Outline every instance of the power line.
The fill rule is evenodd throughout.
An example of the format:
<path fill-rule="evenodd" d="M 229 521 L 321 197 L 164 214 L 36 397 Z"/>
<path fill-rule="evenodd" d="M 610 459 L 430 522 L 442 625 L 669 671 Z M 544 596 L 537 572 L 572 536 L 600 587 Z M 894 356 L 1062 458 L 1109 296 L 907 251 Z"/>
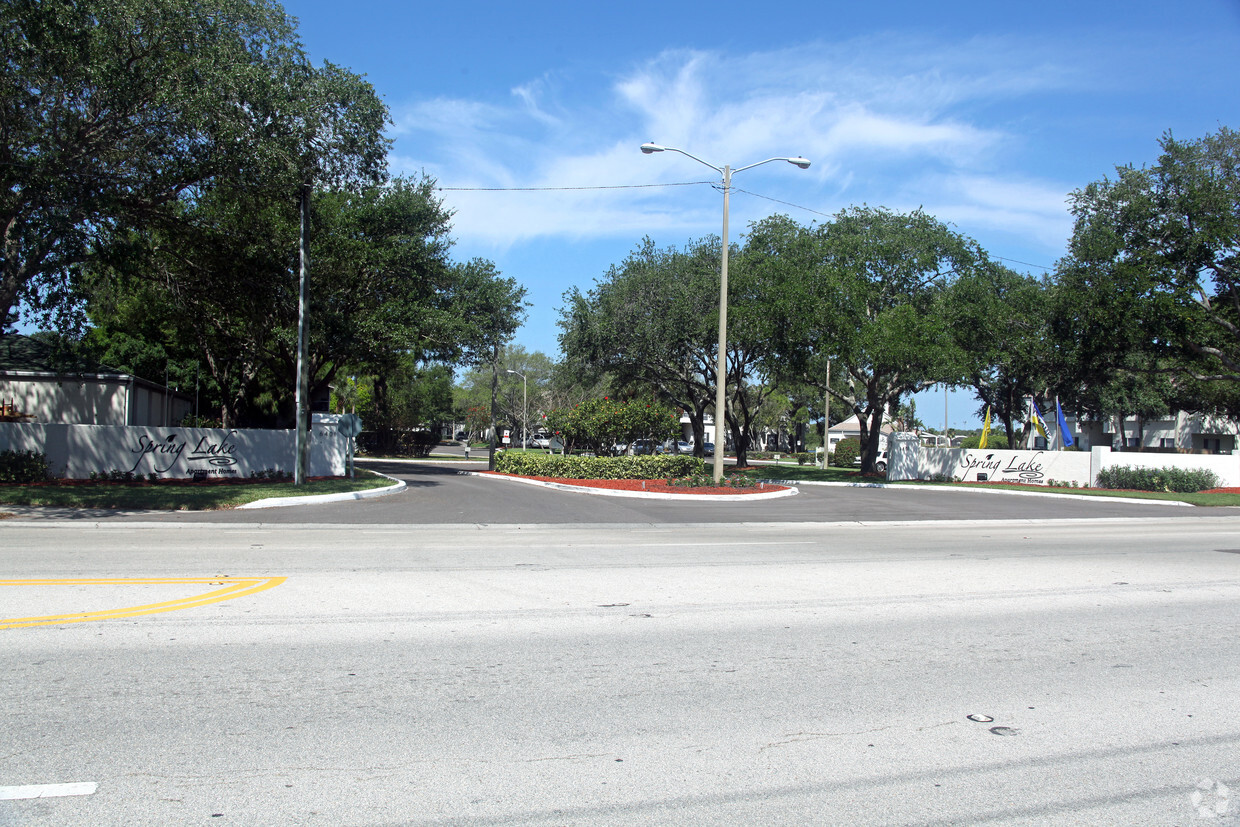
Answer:
<path fill-rule="evenodd" d="M 829 214 L 793 203 L 741 189 L 736 187 L 731 187 L 734 191 L 750 195 L 759 198 L 788 206 L 808 212 L 827 217 L 833 217 Z"/>
<path fill-rule="evenodd" d="M 568 187 L 434 187 L 438 191 L 510 192 L 567 191 L 602 190 L 644 188 L 655 188 L 712 184 L 712 181 L 694 181 L 654 184 L 614 185 L 580 186 Z"/>
<path fill-rule="evenodd" d="M 676 182 L 670 183 L 621 185 L 606 185 L 563 187 L 436 187 L 436 191 L 493 192 L 532 192 L 605 190 L 672 187 L 686 186 L 709 185 L 721 188 L 718 182 L 711 180 L 706 181 Z M 733 186 L 734 191 L 832 219 L 833 215 L 797 204 L 746 190 Z M 996 260 L 1013 263 L 1052 272 L 1052 267 L 996 256 L 990 256 Z"/>

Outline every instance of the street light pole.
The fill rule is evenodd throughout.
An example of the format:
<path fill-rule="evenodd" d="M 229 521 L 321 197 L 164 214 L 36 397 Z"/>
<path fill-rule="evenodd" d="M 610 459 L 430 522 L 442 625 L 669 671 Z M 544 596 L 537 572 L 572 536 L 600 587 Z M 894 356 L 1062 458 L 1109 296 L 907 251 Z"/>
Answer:
<path fill-rule="evenodd" d="M 727 322 L 729 234 L 729 198 L 731 177 L 735 173 L 774 161 L 786 161 L 802 169 L 810 167 L 810 161 L 802 157 L 775 157 L 735 169 L 728 165 L 717 167 L 683 150 L 649 142 L 639 147 L 644 154 L 667 151 L 677 152 L 713 169 L 722 175 L 723 200 L 722 239 L 718 346 L 716 370 L 715 437 L 716 448 L 713 459 L 713 479 L 718 484 L 723 478 L 723 455 L 727 437 L 724 433 L 725 423 L 727 352 Z"/>
<path fill-rule="evenodd" d="M 528 446 L 528 437 L 527 433 L 528 425 L 527 378 L 525 374 L 514 370 L 508 369 L 507 373 L 521 376 L 523 380 L 523 417 L 522 440 L 522 451 L 527 450 Z"/>

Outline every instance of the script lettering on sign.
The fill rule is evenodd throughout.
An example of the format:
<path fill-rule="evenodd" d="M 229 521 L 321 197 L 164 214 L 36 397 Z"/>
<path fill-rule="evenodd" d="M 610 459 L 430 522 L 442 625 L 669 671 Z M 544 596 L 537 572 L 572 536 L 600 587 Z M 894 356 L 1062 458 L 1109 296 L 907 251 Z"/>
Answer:
<path fill-rule="evenodd" d="M 1030 483 L 1044 480 L 1044 464 L 1042 460 L 1043 451 L 1034 452 L 1014 452 L 1004 463 L 1004 458 L 992 453 L 983 456 L 967 453 L 962 454 L 959 463 L 963 479 L 975 479 L 978 472 L 986 473 L 992 479 L 1017 481 Z"/>
<path fill-rule="evenodd" d="M 236 466 L 238 461 L 234 454 L 237 445 L 229 440 L 237 431 L 232 430 L 217 442 L 206 436 L 200 438 L 188 456 L 189 463 L 204 463 L 212 466 L 209 470 L 199 467 L 190 469 L 195 477 L 208 476 L 233 476 L 237 474 Z"/>
<path fill-rule="evenodd" d="M 155 473 L 165 473 L 174 466 L 186 447 L 186 443 L 182 440 L 178 440 L 178 435 L 174 433 L 167 436 L 164 441 L 157 441 L 145 434 L 139 436 L 137 446 L 130 449 L 130 453 L 137 454 L 134 464 L 129 470 L 132 474 L 145 458 L 151 456 Z M 160 467 L 166 461 L 164 467 Z"/>

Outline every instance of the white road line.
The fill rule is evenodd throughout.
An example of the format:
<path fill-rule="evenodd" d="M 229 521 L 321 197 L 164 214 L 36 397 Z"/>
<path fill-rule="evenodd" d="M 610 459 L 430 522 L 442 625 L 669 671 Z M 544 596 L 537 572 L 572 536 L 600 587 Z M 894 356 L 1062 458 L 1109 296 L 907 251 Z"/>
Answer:
<path fill-rule="evenodd" d="M 70 783 L 18 786 L 0 786 L 0 800 L 13 800 L 90 795 L 96 793 L 97 782 L 75 782 Z"/>

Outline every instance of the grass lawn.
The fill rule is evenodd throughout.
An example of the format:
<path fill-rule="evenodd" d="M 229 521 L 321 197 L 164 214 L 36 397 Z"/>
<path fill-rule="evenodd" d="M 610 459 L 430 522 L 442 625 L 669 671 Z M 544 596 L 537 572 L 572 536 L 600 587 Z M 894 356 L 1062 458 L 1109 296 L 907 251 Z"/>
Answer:
<path fill-rule="evenodd" d="M 183 481 L 139 482 L 132 483 L 75 481 L 69 484 L 0 485 L 0 505 L 16 505 L 137 510 L 213 510 L 230 508 L 265 498 L 303 496 L 359 491 L 391 485 L 392 480 L 358 468 L 356 479 L 340 478 L 307 481 L 306 485 L 296 486 L 290 481 L 215 481 L 196 483 Z"/>
<path fill-rule="evenodd" d="M 998 490 L 1026 490 L 1036 493 L 1064 493 L 1084 496 L 1136 498 L 1143 499 L 1179 501 L 1199 506 L 1240 506 L 1240 493 L 1185 493 L 1129 491 L 1040 486 L 1019 486 L 1003 483 L 954 483 L 961 488 L 986 488 Z M 746 474 L 758 479 L 865 483 L 870 482 L 886 483 L 882 476 L 863 477 L 857 470 L 831 467 L 825 470 L 814 466 L 771 466 L 767 465 L 749 469 Z M 903 486 L 954 485 L 950 483 L 919 481 L 900 481 L 889 484 Z"/>
<path fill-rule="evenodd" d="M 858 469 L 830 466 L 825 470 L 817 466 L 809 465 L 800 466 L 793 464 L 767 465 L 752 467 L 743 473 L 756 479 L 839 482 L 861 483 L 866 482 L 882 482 L 886 479 L 880 476 L 863 477 Z"/>

